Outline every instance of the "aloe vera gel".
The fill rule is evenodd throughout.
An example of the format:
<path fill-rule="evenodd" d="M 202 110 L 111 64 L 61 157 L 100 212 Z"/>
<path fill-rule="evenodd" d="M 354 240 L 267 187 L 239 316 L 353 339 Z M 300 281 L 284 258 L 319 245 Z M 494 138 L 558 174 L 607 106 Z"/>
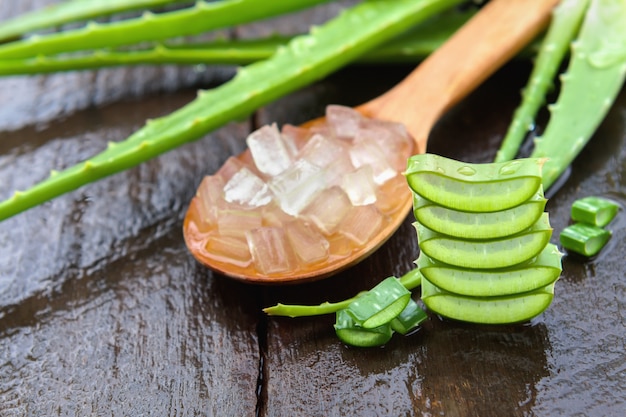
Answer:
<path fill-rule="evenodd" d="M 552 233 L 548 213 L 544 212 L 546 202 L 541 183 L 543 160 L 534 158 L 520 159 L 502 163 L 470 164 L 431 154 L 421 154 L 409 158 L 406 176 L 409 185 L 414 194 L 415 225 L 421 252 L 417 264 L 422 276 L 422 301 L 433 312 L 452 319 L 478 323 L 496 324 L 524 322 L 540 314 L 549 306 L 553 298 L 554 285 L 561 272 L 561 254 L 555 246 L 549 243 Z"/>

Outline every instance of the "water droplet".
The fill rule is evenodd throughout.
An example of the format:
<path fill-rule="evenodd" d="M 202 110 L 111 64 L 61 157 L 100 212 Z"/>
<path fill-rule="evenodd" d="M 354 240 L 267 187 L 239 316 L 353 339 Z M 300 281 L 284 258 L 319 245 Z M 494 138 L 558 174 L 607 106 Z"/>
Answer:
<path fill-rule="evenodd" d="M 505 164 L 500 168 L 499 173 L 501 175 L 512 175 L 516 173 L 519 169 L 521 165 L 522 164 L 518 161 L 512 161 L 506 164 Z"/>
<path fill-rule="evenodd" d="M 589 63 L 593 66 L 600 69 L 609 67 L 623 62 L 626 55 L 626 49 L 623 44 L 620 44 L 616 42 L 603 41 L 603 43 L 599 49 L 589 54 L 588 59 Z"/>
<path fill-rule="evenodd" d="M 457 172 L 460 174 L 467 176 L 472 176 L 476 174 L 476 170 L 473 168 L 469 166 L 463 166 L 459 168 L 458 167 Z"/>
<path fill-rule="evenodd" d="M 442 174 L 445 174 L 445 170 L 441 167 L 436 167 L 436 171 Z"/>

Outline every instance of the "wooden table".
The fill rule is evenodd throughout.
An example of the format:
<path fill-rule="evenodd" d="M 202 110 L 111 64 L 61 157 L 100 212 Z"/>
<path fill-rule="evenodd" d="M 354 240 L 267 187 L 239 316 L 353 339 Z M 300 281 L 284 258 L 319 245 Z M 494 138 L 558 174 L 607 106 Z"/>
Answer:
<path fill-rule="evenodd" d="M 250 118 L 224 127 L 197 141 L 126 172 L 88 186 L 0 223 L 0 416 L 142 416 L 574 416 L 622 416 L 626 408 L 626 266 L 622 257 L 626 249 L 624 212 L 611 226 L 615 236 L 600 257 L 587 262 L 567 255 L 553 304 L 544 314 L 525 325 L 489 327 L 458 323 L 431 316 L 420 331 L 407 337 L 396 336 L 385 348 L 359 349 L 342 346 L 333 333 L 334 316 L 297 319 L 267 318 L 260 309 L 277 302 L 308 303 L 339 300 L 371 287 L 386 276 L 406 273 L 419 253 L 410 217 L 388 243 L 366 261 L 331 279 L 300 286 L 274 287 L 245 285 L 212 273 L 195 262 L 184 246 L 181 230 L 183 213 L 203 175 L 214 172 L 227 157 L 244 149 L 243 137 L 256 126 L 273 121 L 298 123 L 320 114 L 327 103 L 354 105 L 380 93 L 406 75 L 410 67 L 353 66 L 258 111 Z M 197 89 L 215 86 L 232 76 L 233 68 L 187 68 L 149 66 L 0 79 L 0 198 L 46 177 L 49 171 L 78 162 L 138 129 L 146 119 L 164 115 L 192 100 Z M 474 94 L 450 112 L 433 131 L 429 151 L 478 163 L 493 159 L 531 65 L 518 60 L 506 66 Z M 624 90 L 594 139 L 574 165 L 570 177 L 548 203 L 556 243 L 559 231 L 568 224 L 569 207 L 576 198 L 594 194 L 626 202 L 626 95 Z M 280 21 L 283 26 L 305 27 L 336 12 L 338 6 L 332 5 Z M 0 19 L 52 2 L 0 0 Z M 249 26 L 238 33 L 245 36 L 276 26 L 271 24 Z"/>

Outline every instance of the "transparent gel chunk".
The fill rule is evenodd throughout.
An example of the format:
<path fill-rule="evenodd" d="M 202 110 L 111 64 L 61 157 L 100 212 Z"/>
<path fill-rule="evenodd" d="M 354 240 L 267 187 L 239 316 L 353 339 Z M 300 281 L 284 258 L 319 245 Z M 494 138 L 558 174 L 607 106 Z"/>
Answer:
<path fill-rule="evenodd" d="M 236 173 L 246 166 L 242 161 L 237 158 L 233 157 L 229 157 L 215 174 L 216 175 L 221 177 L 225 183 L 229 181 Z"/>
<path fill-rule="evenodd" d="M 336 232 L 341 222 L 351 209 L 352 205 L 346 193 L 341 188 L 334 186 L 321 192 L 302 213 L 303 218 L 310 220 L 320 231 L 326 235 L 332 234 Z"/>
<path fill-rule="evenodd" d="M 242 237 L 223 236 L 215 234 L 208 239 L 205 247 L 207 256 L 221 262 L 228 263 L 241 267 L 246 267 L 250 265 L 252 261 L 252 259 L 246 239 Z"/>
<path fill-rule="evenodd" d="M 345 146 L 338 141 L 324 136 L 320 134 L 314 134 L 299 153 L 299 158 L 304 159 L 320 167 L 327 167 L 343 154 L 346 155 L 348 154 Z"/>
<path fill-rule="evenodd" d="M 258 271 L 264 274 L 286 273 L 292 270 L 295 261 L 289 247 L 284 229 L 276 227 L 262 227 L 246 231 L 246 237 L 252 258 L 255 266 Z"/>
<path fill-rule="evenodd" d="M 250 134 L 246 141 L 253 158 L 255 164 L 259 171 L 266 175 L 273 176 L 280 174 L 292 164 L 293 160 L 292 154 L 290 149 L 291 147 L 287 144 L 275 124 L 264 126 Z"/>
<path fill-rule="evenodd" d="M 345 191 L 352 205 L 356 206 L 360 206 L 372 204 L 377 201 L 377 197 L 376 193 L 377 189 L 373 176 L 373 171 L 371 166 L 367 165 L 343 176 L 341 188 Z"/>
<path fill-rule="evenodd" d="M 355 137 L 355 142 L 358 143 L 362 141 L 373 141 L 378 145 L 390 166 L 397 172 L 403 171 L 406 167 L 407 159 L 413 154 L 414 142 L 402 124 L 371 119 L 367 119 L 362 125 Z"/>
<path fill-rule="evenodd" d="M 329 244 L 327 240 L 322 234 L 311 228 L 306 226 L 301 222 L 289 222 L 285 227 L 287 237 L 292 249 L 300 263 L 307 265 L 323 261 L 327 259 L 329 255 Z"/>
<path fill-rule="evenodd" d="M 272 198 L 268 185 L 260 178 L 253 173 L 248 168 L 244 167 L 237 172 L 231 178 L 224 186 L 224 197 L 227 202 L 245 205 L 252 207 L 259 207 L 268 204 Z"/>
<path fill-rule="evenodd" d="M 349 107 L 337 105 L 329 105 L 326 109 L 326 119 L 331 129 L 333 130 L 337 137 L 350 138 L 355 137 L 364 118 L 359 112 Z"/>
<path fill-rule="evenodd" d="M 372 169 L 374 181 L 378 184 L 384 184 L 384 183 L 397 175 L 397 171 L 388 162 L 382 149 L 375 141 L 363 139 L 355 143 L 350 150 L 350 157 L 353 164 L 356 168 L 370 165 Z"/>
<path fill-rule="evenodd" d="M 374 206 L 370 205 L 368 206 L 362 206 L 354 207 L 348 214 L 340 226 L 340 233 L 359 245 L 363 245 L 369 241 L 379 230 L 383 222 L 383 216 Z"/>
<path fill-rule="evenodd" d="M 326 187 L 325 173 L 321 168 L 303 159 L 298 159 L 291 167 L 272 179 L 269 183 L 270 189 L 279 203 L 282 210 L 291 215 L 298 215 L 302 209 L 306 207 L 315 197 L 319 193 Z"/>
<path fill-rule="evenodd" d="M 214 175 L 210 176 L 205 176 L 198 188 L 197 193 L 199 204 L 198 208 L 202 221 L 208 224 L 215 224 L 217 221 L 218 207 L 223 199 L 223 190 L 224 184 L 223 179 L 219 176 Z"/>
<path fill-rule="evenodd" d="M 233 208 L 228 208 L 219 211 L 217 226 L 217 230 L 220 235 L 225 236 L 239 237 L 241 238 L 245 236 L 245 231 L 257 228 L 262 226 L 262 215 L 260 211 L 256 210 L 244 210 Z"/>
<path fill-rule="evenodd" d="M 354 171 L 356 169 L 352 163 L 348 152 L 338 154 L 334 161 L 332 163 L 325 167 L 326 180 L 329 187 L 335 185 L 341 186 L 344 176 L 349 173 Z"/>

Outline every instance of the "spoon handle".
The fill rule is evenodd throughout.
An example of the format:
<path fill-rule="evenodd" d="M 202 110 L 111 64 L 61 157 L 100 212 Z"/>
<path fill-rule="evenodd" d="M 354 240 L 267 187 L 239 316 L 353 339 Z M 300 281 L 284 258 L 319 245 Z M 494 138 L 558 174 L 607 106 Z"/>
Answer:
<path fill-rule="evenodd" d="M 559 0 L 491 0 L 467 23 L 402 81 L 386 93 L 362 105 L 357 109 L 364 114 L 382 119 L 403 123 L 416 141 L 418 153 L 425 152 L 429 133 L 431 129 L 443 113 L 467 95 L 517 53 L 545 28 L 549 21 L 553 7 L 557 4 Z"/>

